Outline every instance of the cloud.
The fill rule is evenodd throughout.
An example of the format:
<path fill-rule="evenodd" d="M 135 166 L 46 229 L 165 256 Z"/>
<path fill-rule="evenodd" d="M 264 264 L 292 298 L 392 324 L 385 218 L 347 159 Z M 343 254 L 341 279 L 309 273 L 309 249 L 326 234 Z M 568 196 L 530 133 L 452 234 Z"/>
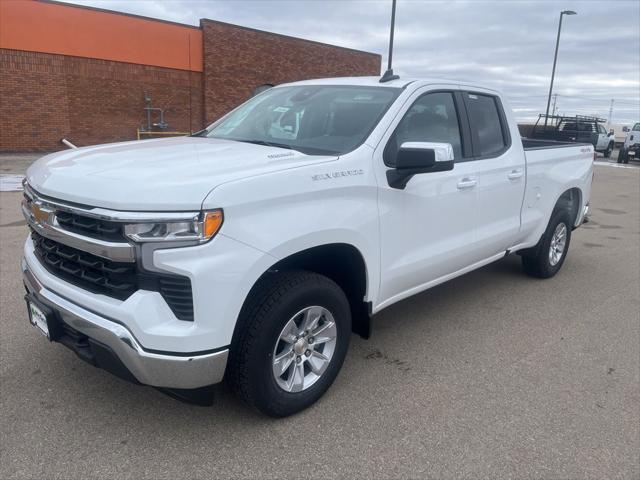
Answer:
<path fill-rule="evenodd" d="M 579 15 L 564 17 L 554 89 L 559 111 L 564 114 L 596 114 L 607 118 L 611 99 L 614 99 L 613 122 L 629 124 L 640 119 L 640 1 L 560 1 L 544 0 L 532 2 L 514 0 L 492 1 L 422 1 L 398 0 L 393 69 L 402 76 L 447 78 L 475 83 L 502 90 L 516 109 L 516 116 L 522 121 L 532 120 L 545 110 L 560 10 L 575 10 Z M 74 0 L 70 2 L 196 25 L 200 18 L 207 18 L 382 54 L 385 67 L 391 0 L 370 1 L 366 0 L 263 0 L 259 1 L 149 0 L 132 2 L 127 0 Z"/>

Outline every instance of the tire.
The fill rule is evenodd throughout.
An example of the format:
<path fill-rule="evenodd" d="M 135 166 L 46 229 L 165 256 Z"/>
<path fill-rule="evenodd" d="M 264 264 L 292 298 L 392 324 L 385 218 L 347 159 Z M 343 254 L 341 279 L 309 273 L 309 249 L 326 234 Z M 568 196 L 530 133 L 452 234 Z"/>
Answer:
<path fill-rule="evenodd" d="M 348 347 L 351 333 L 351 319 L 350 306 L 346 296 L 340 287 L 327 277 L 308 271 L 287 271 L 267 274 L 253 290 L 240 315 L 232 343 L 227 372 L 227 381 L 238 397 L 250 406 L 269 416 L 282 417 L 294 414 L 312 405 L 328 390 L 342 367 Z M 305 319 L 318 318 L 318 313 L 322 313 L 316 323 L 316 328 L 305 337 L 299 336 Z M 278 366 L 284 367 L 282 376 L 276 377 L 274 360 L 279 357 L 286 357 Z M 312 332 L 320 332 L 320 328 L 325 328 L 322 334 L 322 342 L 315 342 Z M 329 358 L 328 363 L 321 359 L 317 353 Z M 324 341 L 335 332 L 335 340 Z M 287 390 L 289 383 L 292 390 Z"/>
<path fill-rule="evenodd" d="M 605 150 L 603 154 L 605 158 L 610 158 L 613 150 L 614 146 L 613 142 L 610 142 Z"/>
<path fill-rule="evenodd" d="M 538 245 L 522 255 L 522 262 L 524 271 L 531 276 L 544 279 L 552 277 L 559 271 L 565 260 L 569 248 L 572 229 L 571 215 L 567 209 L 557 209 L 553 214 L 545 232 L 539 242 Z M 560 256 L 557 255 L 557 250 L 558 244 L 553 237 L 564 229 L 564 243 Z M 551 250 L 553 241 L 554 242 L 556 255 L 552 255 Z"/>

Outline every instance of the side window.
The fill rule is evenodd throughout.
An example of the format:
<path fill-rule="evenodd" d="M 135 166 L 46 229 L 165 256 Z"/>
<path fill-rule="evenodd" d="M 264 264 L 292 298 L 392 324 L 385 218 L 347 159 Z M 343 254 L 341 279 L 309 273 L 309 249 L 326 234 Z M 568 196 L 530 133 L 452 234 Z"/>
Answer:
<path fill-rule="evenodd" d="M 467 108 L 471 130 L 479 150 L 476 154 L 480 156 L 488 156 L 499 153 L 507 147 L 507 142 L 503 132 L 502 123 L 495 98 L 491 96 L 471 93 L 465 93 Z"/>
<path fill-rule="evenodd" d="M 602 125 L 598 124 L 598 130 L 600 134 L 605 134 L 607 133 L 605 128 Z"/>
<path fill-rule="evenodd" d="M 404 142 L 425 142 L 450 143 L 453 148 L 455 161 L 462 160 L 462 143 L 458 118 L 452 93 L 446 92 L 436 92 L 427 94 L 419 98 L 408 110 L 396 128 L 387 145 L 384 152 L 384 163 L 389 166 L 394 166 L 398 150 Z"/>

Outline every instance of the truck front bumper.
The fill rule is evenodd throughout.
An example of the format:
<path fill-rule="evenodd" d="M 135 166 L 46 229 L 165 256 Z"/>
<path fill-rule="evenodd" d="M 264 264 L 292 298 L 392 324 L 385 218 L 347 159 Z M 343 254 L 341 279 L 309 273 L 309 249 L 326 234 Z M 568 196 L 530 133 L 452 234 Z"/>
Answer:
<path fill-rule="evenodd" d="M 61 343 L 76 352 L 81 358 L 122 378 L 141 384 L 172 389 L 193 389 L 207 386 L 220 382 L 224 376 L 228 355 L 227 348 L 203 352 L 168 352 L 145 349 L 128 329 L 122 325 L 95 312 L 87 310 L 46 288 L 30 270 L 24 258 L 22 262 L 23 279 L 27 292 L 26 299 L 47 313 L 50 335 L 50 340 Z"/>

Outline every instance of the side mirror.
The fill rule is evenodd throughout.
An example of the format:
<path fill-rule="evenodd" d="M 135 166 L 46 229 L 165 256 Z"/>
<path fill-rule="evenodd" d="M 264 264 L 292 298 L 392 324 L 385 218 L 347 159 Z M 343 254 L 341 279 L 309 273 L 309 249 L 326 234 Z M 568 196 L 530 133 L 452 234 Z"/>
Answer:
<path fill-rule="evenodd" d="M 454 155 L 452 146 L 448 143 L 418 142 L 405 142 L 401 146 L 397 154 L 395 168 L 386 172 L 388 183 L 393 188 L 404 189 L 409 180 L 416 174 L 438 172 L 452 170 L 454 167 Z"/>
<path fill-rule="evenodd" d="M 625 132 L 625 133 L 630 131 L 629 127 L 625 126 L 623 126 L 622 131 Z"/>

